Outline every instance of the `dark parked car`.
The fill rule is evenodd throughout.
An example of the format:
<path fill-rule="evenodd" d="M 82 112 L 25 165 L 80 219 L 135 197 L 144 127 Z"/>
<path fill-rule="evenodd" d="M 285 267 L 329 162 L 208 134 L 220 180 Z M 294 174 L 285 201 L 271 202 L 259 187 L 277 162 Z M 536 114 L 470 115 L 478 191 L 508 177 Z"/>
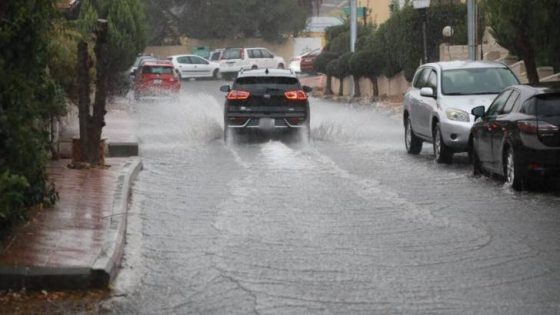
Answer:
<path fill-rule="evenodd" d="M 254 130 L 297 132 L 303 131 L 305 138 L 309 136 L 310 111 L 307 93 L 311 91 L 310 87 L 302 86 L 293 72 L 289 70 L 275 69 L 242 70 L 231 87 L 227 84 L 219 89 L 223 92 L 227 92 L 224 111 L 224 139 L 227 140 L 228 134 L 241 131 Z"/>
<path fill-rule="evenodd" d="M 317 71 L 314 70 L 314 63 L 316 59 L 319 55 L 321 53 L 322 49 L 316 49 L 303 56 L 302 57 L 300 63 L 300 68 L 302 73 L 313 74 Z"/>
<path fill-rule="evenodd" d="M 555 84 L 544 84 L 529 86 L 513 86 L 504 90 L 494 101 L 485 113 L 483 106 L 476 107 L 471 111 L 475 117 L 479 117 L 472 129 L 472 149 L 474 174 L 480 174 L 483 170 L 503 176 L 507 185 L 517 190 L 521 190 L 534 179 L 545 176 L 557 179 L 560 174 L 560 84 Z"/>

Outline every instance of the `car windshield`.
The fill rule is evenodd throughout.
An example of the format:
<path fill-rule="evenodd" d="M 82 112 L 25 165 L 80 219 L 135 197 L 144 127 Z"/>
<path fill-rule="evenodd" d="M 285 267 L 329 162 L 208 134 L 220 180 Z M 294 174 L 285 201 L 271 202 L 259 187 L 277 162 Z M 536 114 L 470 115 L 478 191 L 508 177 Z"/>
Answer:
<path fill-rule="evenodd" d="M 222 59 L 241 59 L 241 49 L 239 48 L 234 48 L 232 49 L 226 49 L 223 54 Z"/>
<path fill-rule="evenodd" d="M 145 74 L 173 74 L 173 68 L 168 66 L 146 66 L 142 68 L 142 72 Z"/>
<path fill-rule="evenodd" d="M 505 68 L 475 68 L 471 69 L 464 69 L 444 70 L 442 76 L 442 93 L 445 95 L 466 95 L 489 94 L 497 94 L 505 88 L 519 83 L 518 81 L 510 70 Z"/>
<path fill-rule="evenodd" d="M 269 93 L 274 91 L 278 91 L 282 92 L 292 90 L 296 90 L 300 88 L 299 82 L 296 78 L 288 77 L 243 77 L 237 79 L 234 85 L 234 89 L 245 90 L 254 93 Z"/>

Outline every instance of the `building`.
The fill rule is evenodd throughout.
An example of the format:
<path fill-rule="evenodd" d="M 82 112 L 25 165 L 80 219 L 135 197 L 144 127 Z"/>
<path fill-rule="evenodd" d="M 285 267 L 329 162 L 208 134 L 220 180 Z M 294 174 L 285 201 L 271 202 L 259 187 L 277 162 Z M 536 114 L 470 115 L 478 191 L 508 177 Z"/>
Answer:
<path fill-rule="evenodd" d="M 389 19 L 391 15 L 392 10 L 397 10 L 412 2 L 412 0 L 358 0 L 358 7 L 364 7 L 368 9 L 365 11 L 366 15 L 365 19 L 368 23 L 380 25 Z M 431 4 L 442 3 L 455 3 L 464 2 L 467 0 L 431 0 Z"/>
<path fill-rule="evenodd" d="M 365 19 L 367 23 L 380 25 L 381 24 L 388 20 L 391 14 L 391 5 L 394 0 L 358 0 L 358 7 L 366 7 L 366 12 L 365 10 L 366 15 Z"/>

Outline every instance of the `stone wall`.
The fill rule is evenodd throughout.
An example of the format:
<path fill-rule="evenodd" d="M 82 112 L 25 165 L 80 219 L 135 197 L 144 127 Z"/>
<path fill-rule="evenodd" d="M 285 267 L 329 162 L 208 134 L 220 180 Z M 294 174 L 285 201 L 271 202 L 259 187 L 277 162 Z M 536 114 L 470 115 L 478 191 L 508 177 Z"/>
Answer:
<path fill-rule="evenodd" d="M 410 83 L 406 79 L 402 72 L 392 78 L 388 78 L 384 76 L 378 77 L 378 87 L 379 97 L 384 98 L 401 98 L 407 91 L 410 87 Z M 366 78 L 361 78 L 358 83 L 360 86 L 361 97 L 373 97 L 373 85 L 370 79 Z M 351 77 L 347 77 L 344 81 L 344 96 L 350 96 L 350 87 Z M 332 84 L 332 89 L 334 94 L 337 94 L 340 84 L 339 80 L 333 77 Z M 326 84 L 326 80 L 322 80 L 323 84 Z"/>

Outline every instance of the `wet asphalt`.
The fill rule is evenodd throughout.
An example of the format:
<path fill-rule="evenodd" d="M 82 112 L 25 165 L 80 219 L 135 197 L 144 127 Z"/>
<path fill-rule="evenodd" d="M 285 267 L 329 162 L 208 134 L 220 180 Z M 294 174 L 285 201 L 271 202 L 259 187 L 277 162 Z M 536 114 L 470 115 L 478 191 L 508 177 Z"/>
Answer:
<path fill-rule="evenodd" d="M 152 100 L 130 103 L 129 108 L 136 125 L 144 168 L 133 188 L 124 265 L 115 284 L 113 297 L 104 303 L 104 310 L 113 314 L 560 314 L 560 194 L 556 188 L 542 191 L 517 193 L 507 189 L 498 178 L 473 178 L 466 154 L 457 156 L 453 165 L 439 165 L 432 161 L 431 145 L 425 144 L 421 156 L 406 155 L 403 142 L 403 128 L 399 117 L 366 106 L 335 103 L 311 98 L 311 139 L 310 143 L 262 139 L 225 145 L 223 139 L 223 94 L 218 91 L 221 81 L 185 81 L 180 101 Z"/>

